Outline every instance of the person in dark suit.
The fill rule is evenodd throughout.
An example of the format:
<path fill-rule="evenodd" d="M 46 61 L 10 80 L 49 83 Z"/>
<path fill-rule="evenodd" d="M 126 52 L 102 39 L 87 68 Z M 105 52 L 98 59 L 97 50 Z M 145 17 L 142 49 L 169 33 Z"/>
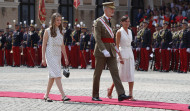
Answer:
<path fill-rule="evenodd" d="M 2 29 L 0 29 L 0 67 L 3 67 L 4 65 L 4 54 L 5 46 L 4 46 L 6 41 L 6 37 L 4 35 L 4 30 Z"/>
<path fill-rule="evenodd" d="M 110 18 L 114 15 L 115 7 L 113 2 L 104 2 L 103 5 L 104 15 L 98 18 L 95 23 L 94 26 L 94 33 L 95 41 L 96 41 L 94 53 L 95 59 L 95 69 L 93 79 L 93 80 L 92 101 L 102 101 L 99 97 L 99 93 L 100 79 L 104 66 L 106 65 L 108 66 L 111 73 L 114 84 L 118 95 L 118 101 L 121 101 L 132 98 L 132 96 L 126 96 L 125 93 L 124 88 L 121 82 L 119 75 L 117 64 L 116 56 L 116 52 L 114 40 L 114 34 L 113 29 L 115 26 L 113 19 Z"/>

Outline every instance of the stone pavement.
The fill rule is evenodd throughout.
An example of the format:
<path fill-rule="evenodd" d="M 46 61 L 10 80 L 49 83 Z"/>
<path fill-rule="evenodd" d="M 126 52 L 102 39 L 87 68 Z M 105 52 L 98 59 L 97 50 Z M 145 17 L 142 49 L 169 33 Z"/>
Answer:
<path fill-rule="evenodd" d="M 190 73 L 185 74 L 181 74 L 170 72 L 171 73 L 151 72 L 153 71 L 145 72 L 140 72 L 136 71 L 135 75 L 134 97 L 138 100 L 153 101 L 167 102 L 176 103 L 190 104 Z M 50 111 L 48 110 L 57 111 L 101 111 L 152 111 L 166 111 L 162 109 L 156 109 L 137 107 L 133 107 L 114 105 L 95 104 L 89 103 L 67 102 L 63 103 L 60 101 L 55 101 L 51 103 L 46 102 L 42 101 L 44 100 L 34 99 L 14 98 L 0 97 L 0 110 L 3 111 Z M 46 87 L 48 80 L 48 72 L 47 68 L 42 69 L 40 68 L 32 68 L 20 67 L 18 68 L 6 66 L 7 67 L 0 67 L 0 91 L 30 92 L 37 93 L 43 93 L 46 91 Z M 67 95 L 76 96 L 91 96 L 92 90 L 92 84 L 93 70 L 88 68 L 89 69 L 70 69 L 71 74 L 69 79 L 63 76 L 62 81 L 64 90 Z M 100 97 L 106 97 L 107 93 L 107 88 L 111 85 L 112 81 L 111 76 L 108 70 L 104 70 L 101 77 L 100 88 Z M 58 89 L 54 83 L 51 92 L 53 94 L 59 94 Z M 128 93 L 128 83 L 123 83 L 127 95 Z M 113 98 L 117 98 L 117 94 L 114 88 L 113 94 Z"/>

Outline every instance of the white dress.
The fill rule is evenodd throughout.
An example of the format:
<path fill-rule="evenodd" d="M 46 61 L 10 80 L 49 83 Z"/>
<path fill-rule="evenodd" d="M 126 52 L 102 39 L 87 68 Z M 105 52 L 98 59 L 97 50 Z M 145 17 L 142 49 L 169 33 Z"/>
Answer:
<path fill-rule="evenodd" d="M 132 50 L 131 44 L 132 40 L 132 34 L 131 30 L 128 29 L 128 35 L 127 33 L 123 28 L 122 26 L 119 30 L 120 30 L 121 34 L 120 42 L 119 47 L 120 45 L 119 49 L 122 57 L 124 61 L 124 64 L 122 64 L 119 62 L 118 66 L 120 78 L 122 82 L 133 82 L 134 80 L 134 69 L 135 71 L 134 62 L 134 56 Z"/>
<path fill-rule="evenodd" d="M 46 51 L 45 55 L 46 57 L 46 61 L 49 72 L 49 78 L 53 78 L 62 77 L 61 68 L 61 46 L 63 43 L 63 36 L 60 32 L 58 28 L 57 31 L 57 36 L 55 37 L 51 37 L 50 30 L 50 28 L 47 28 L 46 30 L 48 33 L 48 38 Z"/>

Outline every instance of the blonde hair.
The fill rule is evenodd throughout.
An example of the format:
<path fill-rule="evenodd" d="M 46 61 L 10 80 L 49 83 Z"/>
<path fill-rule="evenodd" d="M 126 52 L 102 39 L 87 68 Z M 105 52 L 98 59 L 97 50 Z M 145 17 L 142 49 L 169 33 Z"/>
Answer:
<path fill-rule="evenodd" d="M 52 17 L 51 15 L 51 20 L 50 29 L 51 37 L 56 37 L 57 35 L 55 26 L 55 22 L 56 18 L 61 17 L 63 17 L 58 13 L 53 13 Z M 58 29 L 59 28 L 61 34 L 63 35 L 62 30 L 63 30 L 62 26 L 62 22 L 59 27 L 58 25 Z"/>

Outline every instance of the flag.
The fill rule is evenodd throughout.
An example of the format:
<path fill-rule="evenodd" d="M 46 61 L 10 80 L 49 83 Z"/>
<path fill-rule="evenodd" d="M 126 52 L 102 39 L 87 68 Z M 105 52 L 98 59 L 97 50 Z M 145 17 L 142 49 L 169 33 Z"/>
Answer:
<path fill-rule="evenodd" d="M 74 0 L 74 4 L 73 4 L 76 9 L 77 9 L 80 4 L 80 0 Z"/>
<path fill-rule="evenodd" d="M 45 23 L 46 19 L 46 15 L 45 6 L 45 0 L 39 0 L 39 6 L 38 19 L 40 20 L 41 24 Z"/>

